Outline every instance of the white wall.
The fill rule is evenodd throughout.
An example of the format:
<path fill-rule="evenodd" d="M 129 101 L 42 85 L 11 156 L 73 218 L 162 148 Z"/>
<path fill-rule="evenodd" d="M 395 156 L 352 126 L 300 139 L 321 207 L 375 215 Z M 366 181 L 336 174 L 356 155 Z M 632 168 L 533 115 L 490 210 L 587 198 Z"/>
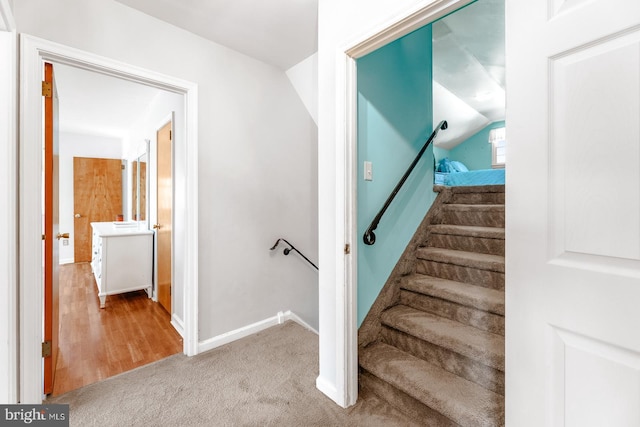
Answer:
<path fill-rule="evenodd" d="M 13 8 L 13 0 L 0 0 L 0 31 L 14 32 L 15 28 L 15 23 L 12 10 Z"/>
<path fill-rule="evenodd" d="M 345 239 L 344 223 L 346 214 L 342 189 L 344 185 L 344 143 L 346 132 L 344 124 L 345 114 L 342 107 L 346 93 L 343 88 L 337 86 L 337 73 L 342 72 L 341 53 L 357 41 L 366 39 L 374 30 L 383 28 L 394 21 L 394 17 L 407 14 L 409 10 L 416 10 L 435 1 L 401 0 L 327 0 L 319 2 L 318 68 L 319 92 L 319 153 L 319 245 L 321 270 L 319 286 L 320 292 L 320 369 L 318 384 L 322 391 L 342 406 L 352 403 L 346 393 L 344 342 L 342 335 L 343 325 L 336 320 L 344 317 L 345 307 L 336 305 L 337 298 L 342 294 L 345 281 L 345 268 L 343 250 Z"/>
<path fill-rule="evenodd" d="M 318 71 L 317 52 L 287 70 L 286 73 L 308 111 L 316 124 L 318 123 Z"/>
<path fill-rule="evenodd" d="M 316 129 L 286 76 L 282 71 L 143 14 L 111 0 L 23 0 L 15 3 L 15 17 L 19 31 L 193 82 L 198 84 L 199 114 L 198 118 L 199 134 L 199 337 L 202 341 L 275 315 L 279 310 L 292 310 L 312 326 L 318 327 L 317 272 L 293 256 L 284 257 L 268 250 L 278 236 L 286 237 L 313 259 L 317 259 L 316 199 Z"/>
<path fill-rule="evenodd" d="M 74 190 L 73 157 L 122 159 L 122 139 L 118 138 L 65 132 L 60 132 L 59 137 L 59 233 L 69 233 L 71 238 L 59 240 L 59 250 L 60 264 L 74 263 Z M 68 245 L 64 246 L 64 240 L 68 240 Z"/>

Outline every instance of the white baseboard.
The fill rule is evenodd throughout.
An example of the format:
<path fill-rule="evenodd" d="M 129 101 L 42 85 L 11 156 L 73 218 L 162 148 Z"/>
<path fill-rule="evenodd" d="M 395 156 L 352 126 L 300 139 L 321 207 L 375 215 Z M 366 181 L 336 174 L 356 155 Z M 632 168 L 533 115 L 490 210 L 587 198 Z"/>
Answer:
<path fill-rule="evenodd" d="M 344 407 L 344 402 L 342 402 L 342 399 L 338 399 L 337 389 L 334 384 L 330 382 L 324 378 L 319 375 L 316 379 L 316 388 L 340 406 Z"/>
<path fill-rule="evenodd" d="M 314 334 L 319 335 L 318 331 L 312 327 L 303 320 L 296 314 L 289 310 L 285 312 L 279 312 L 278 315 L 279 319 L 279 323 L 284 323 L 284 321 L 291 320 L 297 323 L 310 331 L 316 333 Z"/>
<path fill-rule="evenodd" d="M 263 320 L 237 329 L 200 342 L 198 344 L 198 354 L 221 346 L 277 325 L 289 320 L 295 321 L 305 328 L 317 334 L 319 333 L 294 313 L 290 311 L 283 312 L 281 311 L 274 316 Z"/>
<path fill-rule="evenodd" d="M 70 264 L 74 263 L 74 258 L 67 258 L 63 259 L 59 259 L 59 263 L 60 265 L 65 264 Z"/>
<path fill-rule="evenodd" d="M 184 338 L 184 324 L 182 320 L 174 313 L 171 320 L 171 324 L 176 330 L 180 335 L 180 336 Z"/>

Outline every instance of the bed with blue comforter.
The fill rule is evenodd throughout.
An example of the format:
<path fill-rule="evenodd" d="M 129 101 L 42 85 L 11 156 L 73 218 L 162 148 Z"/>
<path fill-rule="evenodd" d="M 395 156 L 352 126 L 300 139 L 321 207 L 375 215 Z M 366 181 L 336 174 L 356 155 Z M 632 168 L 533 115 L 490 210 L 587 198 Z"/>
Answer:
<path fill-rule="evenodd" d="M 454 186 L 498 185 L 505 185 L 505 172 L 504 168 L 498 169 L 469 170 L 465 165 L 458 161 L 454 161 L 444 158 L 439 161 L 435 173 L 435 185 Z"/>

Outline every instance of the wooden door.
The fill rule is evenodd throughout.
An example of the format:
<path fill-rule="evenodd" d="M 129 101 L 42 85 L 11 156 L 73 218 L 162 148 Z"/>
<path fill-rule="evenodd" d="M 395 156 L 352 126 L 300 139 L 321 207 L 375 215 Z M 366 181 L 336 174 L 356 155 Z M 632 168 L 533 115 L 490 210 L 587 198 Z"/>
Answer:
<path fill-rule="evenodd" d="M 171 290 L 172 284 L 172 168 L 172 123 L 170 122 L 157 131 L 157 222 L 154 226 L 157 242 L 157 272 L 158 302 L 166 309 L 168 313 L 172 315 L 172 294 Z"/>
<path fill-rule="evenodd" d="M 508 153 L 506 223 L 506 424 L 516 426 L 640 426 L 640 23 L 640 4 L 639 0 L 535 1 L 507 0 L 507 121 Z"/>
<path fill-rule="evenodd" d="M 74 157 L 74 258 L 75 262 L 91 262 L 91 242 L 92 234 L 90 222 L 102 222 L 115 221 L 117 215 L 122 213 L 122 161 L 118 159 L 88 158 Z"/>
<path fill-rule="evenodd" d="M 44 285 L 44 337 L 43 341 L 44 371 L 44 394 L 50 394 L 53 390 L 58 351 L 59 321 L 59 257 L 58 242 L 61 237 L 68 237 L 68 233 L 64 236 L 59 233 L 58 190 L 58 101 L 52 64 L 45 63 L 45 84 L 43 89 L 44 103 L 44 192 L 45 196 L 44 205 Z"/>

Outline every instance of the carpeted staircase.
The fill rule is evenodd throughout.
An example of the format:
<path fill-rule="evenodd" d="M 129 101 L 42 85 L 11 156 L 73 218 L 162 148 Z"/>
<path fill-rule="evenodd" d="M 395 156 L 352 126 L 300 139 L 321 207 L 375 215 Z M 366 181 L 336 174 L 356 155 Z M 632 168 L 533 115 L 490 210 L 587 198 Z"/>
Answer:
<path fill-rule="evenodd" d="M 438 187 L 440 193 L 362 325 L 359 334 L 360 387 L 362 391 L 376 395 L 418 422 L 430 426 L 504 426 L 504 217 L 504 186 L 483 186 L 479 187 Z"/>

